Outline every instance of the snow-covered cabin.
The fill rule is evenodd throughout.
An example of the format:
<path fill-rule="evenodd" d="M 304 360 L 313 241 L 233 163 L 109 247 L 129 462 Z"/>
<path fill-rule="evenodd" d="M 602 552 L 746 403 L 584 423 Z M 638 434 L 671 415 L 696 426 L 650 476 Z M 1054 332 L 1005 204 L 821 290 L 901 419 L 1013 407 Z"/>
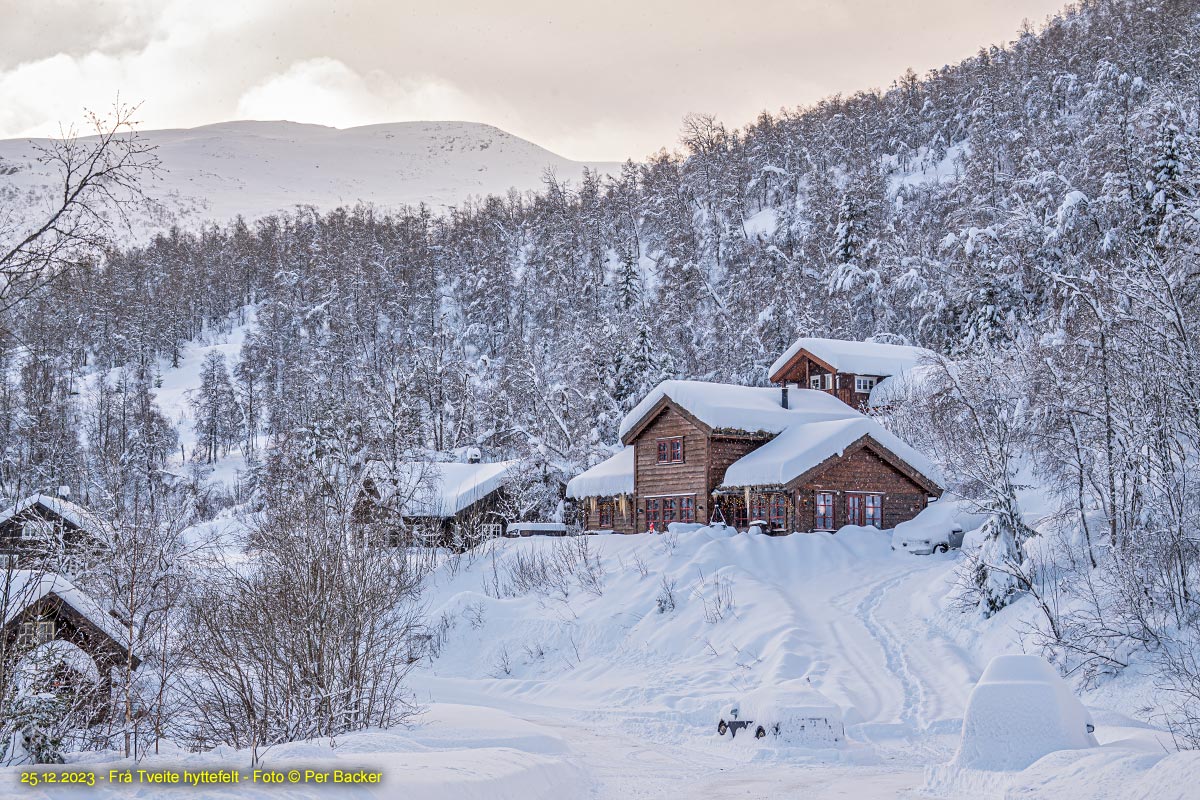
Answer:
<path fill-rule="evenodd" d="M 505 489 L 518 465 L 517 461 L 482 462 L 473 460 L 466 462 L 408 461 L 393 465 L 377 462 L 369 464 L 363 483 L 363 493 L 359 506 L 359 518 L 392 522 L 389 537 L 396 545 L 409 530 L 428 543 L 448 544 L 498 536 L 505 534 L 505 516 L 499 508 Z"/>
<path fill-rule="evenodd" d="M 116 618 L 102 609 L 98 602 L 62 575 L 34 570 L 17 569 L 0 572 L 0 600 L 3 604 L 3 635 L 11 652 L 20 653 L 23 659 L 37 659 L 45 663 L 62 661 L 77 671 L 86 673 L 96 681 L 108 681 L 112 666 L 126 661 L 130 656 L 128 648 L 129 635 Z M 140 659 L 132 655 L 133 667 L 137 667 Z"/>
<path fill-rule="evenodd" d="M 49 569 L 69 575 L 78 575 L 94 556 L 100 524 L 96 517 L 86 509 L 62 497 L 48 494 L 33 494 L 0 512 L 0 567 Z"/>
<path fill-rule="evenodd" d="M 624 419 L 618 432 L 632 462 L 631 484 L 617 463 L 604 462 L 598 475 L 582 474 L 568 491 L 575 498 L 598 496 L 617 489 L 631 489 L 633 502 L 630 531 L 662 530 L 672 522 L 726 522 L 742 529 L 759 519 L 775 532 L 833 530 L 851 524 L 890 528 L 917 515 L 941 490 L 936 469 L 928 460 L 870 418 L 825 391 L 749 387 L 705 382 L 672 380 L 655 387 Z"/>
<path fill-rule="evenodd" d="M 933 357 L 932 352 L 920 347 L 880 343 L 806 337 L 797 340 L 769 367 L 769 381 L 785 389 L 792 387 L 813 389 L 828 392 L 854 408 L 867 408 L 871 403 L 872 390 L 885 379 L 907 373 Z"/>
<path fill-rule="evenodd" d="M 621 533 L 631 533 L 635 531 L 634 478 L 634 447 L 626 447 L 617 453 L 595 465 L 568 482 L 565 496 L 582 504 L 586 515 L 584 526 L 585 530 L 611 530 Z"/>

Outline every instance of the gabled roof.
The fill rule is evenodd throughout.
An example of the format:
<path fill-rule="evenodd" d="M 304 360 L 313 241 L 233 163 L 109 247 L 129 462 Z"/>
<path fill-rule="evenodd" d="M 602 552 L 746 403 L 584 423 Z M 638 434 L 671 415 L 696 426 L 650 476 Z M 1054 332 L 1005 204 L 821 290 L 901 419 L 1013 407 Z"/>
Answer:
<path fill-rule="evenodd" d="M 804 389 L 792 389 L 789 393 L 789 409 L 781 407 L 781 389 L 752 387 L 697 381 L 669 380 L 661 383 L 644 398 L 623 420 L 619 430 L 621 440 L 629 444 L 628 434 L 634 433 L 654 418 L 666 404 L 672 404 L 709 431 L 731 431 L 749 433 L 777 434 L 796 423 L 847 418 L 857 415 L 856 411 L 826 392 Z"/>
<path fill-rule="evenodd" d="M 111 639 L 123 650 L 127 647 L 128 634 L 111 614 L 105 612 L 93 598 L 79 589 L 66 578 L 58 574 L 31 570 L 13 570 L 9 582 L 6 573 L 0 572 L 0 592 L 4 593 L 5 626 L 12 622 L 38 601 L 50 596 L 55 596 Z"/>
<path fill-rule="evenodd" d="M 591 497 L 610 497 L 622 494 L 632 494 L 634 490 L 634 447 L 627 447 L 616 454 L 590 468 L 567 483 L 566 496 L 575 499 Z"/>
<path fill-rule="evenodd" d="M 52 495 L 36 494 L 27 497 L 15 504 L 0 512 L 0 525 L 29 510 L 39 506 L 83 530 L 95 531 L 96 526 L 95 517 L 87 510 L 71 502 Z"/>
<path fill-rule="evenodd" d="M 774 439 L 739 459 L 727 469 L 722 488 L 753 486 L 782 486 L 796 480 L 833 457 L 839 456 L 863 441 L 879 455 L 907 474 L 928 490 L 940 490 L 941 478 L 938 470 L 928 459 L 869 417 L 858 415 L 852 418 L 823 422 L 813 422 L 790 427 Z"/>
<path fill-rule="evenodd" d="M 788 350 L 773 363 L 769 370 L 770 380 L 777 382 L 779 373 L 783 372 L 803 351 L 837 372 L 876 376 L 891 376 L 912 368 L 934 355 L 931 351 L 918 347 L 870 342 L 806 337 L 795 341 Z"/>
<path fill-rule="evenodd" d="M 510 471 L 518 465 L 518 461 L 505 461 L 488 463 L 463 463 L 411 461 L 399 463 L 395 468 L 389 468 L 381 462 L 374 462 L 369 469 L 369 475 L 374 481 L 382 503 L 394 500 L 399 504 L 395 511 L 406 517 L 446 518 L 452 517 L 501 488 L 508 480 Z"/>

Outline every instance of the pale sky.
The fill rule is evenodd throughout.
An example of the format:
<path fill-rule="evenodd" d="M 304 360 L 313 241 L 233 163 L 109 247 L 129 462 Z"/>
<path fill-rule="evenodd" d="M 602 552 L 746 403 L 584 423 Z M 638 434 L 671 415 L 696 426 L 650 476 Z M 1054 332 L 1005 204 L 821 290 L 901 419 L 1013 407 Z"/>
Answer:
<path fill-rule="evenodd" d="M 342 127 L 413 120 L 470 120 L 493 124 L 568 157 L 583 160 L 640 159 L 663 146 L 675 146 L 684 113 L 709 111 L 735 128 L 752 121 L 760 111 L 807 104 L 834 93 L 886 86 L 910 66 L 920 73 L 971 55 L 984 45 L 1011 41 L 1025 18 L 1039 25 L 1066 0 L 592 0 L 462 0 L 317 2 L 308 0 L 0 0 L 0 138 L 55 134 L 60 121 L 78 121 L 84 108 L 110 107 L 116 96 L 140 102 L 143 128 L 187 127 L 236 119 L 284 119 Z"/>

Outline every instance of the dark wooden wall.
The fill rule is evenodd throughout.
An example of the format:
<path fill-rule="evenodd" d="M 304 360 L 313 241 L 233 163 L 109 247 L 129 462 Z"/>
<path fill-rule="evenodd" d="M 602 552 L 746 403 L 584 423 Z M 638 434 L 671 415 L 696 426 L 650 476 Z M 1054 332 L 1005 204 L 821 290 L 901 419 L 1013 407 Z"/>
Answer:
<path fill-rule="evenodd" d="M 889 529 L 916 516 L 927 504 L 927 493 L 908 477 L 866 447 L 861 447 L 832 462 L 829 467 L 795 487 L 797 517 L 795 528 L 801 531 L 812 531 L 815 526 L 815 493 L 825 491 L 834 493 L 835 528 L 846 524 L 845 494 L 849 492 L 883 492 L 883 528 Z"/>

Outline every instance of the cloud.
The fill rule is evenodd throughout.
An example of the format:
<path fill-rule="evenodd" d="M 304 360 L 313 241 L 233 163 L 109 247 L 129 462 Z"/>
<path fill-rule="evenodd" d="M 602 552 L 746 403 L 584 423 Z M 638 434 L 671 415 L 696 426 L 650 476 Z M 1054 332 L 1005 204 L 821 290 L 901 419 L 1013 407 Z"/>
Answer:
<path fill-rule="evenodd" d="M 283 119 L 342 127 L 388 122 L 419 120 L 460 120 L 487 121 L 495 118 L 498 109 L 488 107 L 444 79 L 430 75 L 395 78 L 378 69 L 361 75 L 336 58 L 320 57 L 295 62 L 282 72 L 270 76 L 244 93 L 238 101 L 236 111 L 238 118 L 253 119 Z"/>
<path fill-rule="evenodd" d="M 611 0 L 598 4 L 574 4 L 553 0 L 439 0 L 435 3 L 298 0 L 0 0 L 0 138 L 54 135 L 61 121 L 79 121 L 85 107 L 104 111 L 119 94 L 127 101 L 145 101 L 139 115 L 145 128 L 188 127 L 240 118 L 288 119 L 339 126 L 423 119 L 463 119 L 490 123 L 568 157 L 589 160 L 638 158 L 676 141 L 681 118 L 689 111 L 710 111 L 734 127 L 752 121 L 760 110 L 811 103 L 829 94 L 886 85 L 911 65 L 919 72 L 970 55 L 982 44 L 1009 39 L 1023 16 L 1039 17 L 1062 0 L 990 0 L 965 6 L 958 0 L 835 0 L 752 0 L 734 5 L 722 0 Z"/>

